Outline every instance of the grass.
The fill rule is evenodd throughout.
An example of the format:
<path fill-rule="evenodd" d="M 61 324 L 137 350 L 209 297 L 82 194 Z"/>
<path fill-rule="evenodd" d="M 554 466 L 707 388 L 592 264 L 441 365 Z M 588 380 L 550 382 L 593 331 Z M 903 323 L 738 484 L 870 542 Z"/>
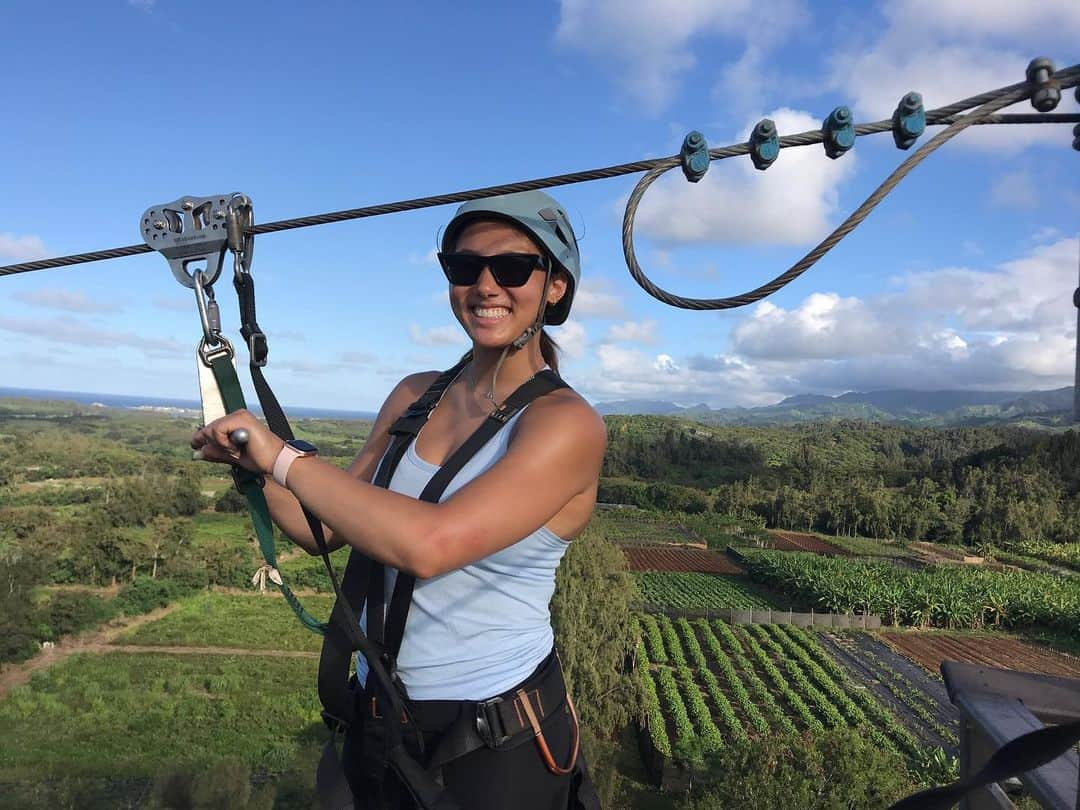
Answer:
<path fill-rule="evenodd" d="M 0 706 L 0 725 L 5 731 L 5 743 L 0 749 L 0 780 L 38 780 L 51 777 L 107 774 L 112 777 L 149 776 L 169 769 L 204 767 L 232 756 L 254 769 L 280 773 L 322 729 L 315 683 L 317 663 L 314 659 L 230 658 L 222 656 L 169 656 L 115 653 L 104 655 L 80 655 L 36 675 L 28 685 L 15 689 Z"/>
<path fill-rule="evenodd" d="M 173 612 L 161 619 L 126 632 L 113 643 L 170 646 L 215 646 L 241 648 L 316 652 L 320 649 L 322 637 L 303 627 L 275 589 L 264 594 L 238 595 L 204 592 L 180 602 Z M 306 596 L 300 601 L 313 615 L 324 620 L 329 616 L 334 598 L 325 596 Z"/>

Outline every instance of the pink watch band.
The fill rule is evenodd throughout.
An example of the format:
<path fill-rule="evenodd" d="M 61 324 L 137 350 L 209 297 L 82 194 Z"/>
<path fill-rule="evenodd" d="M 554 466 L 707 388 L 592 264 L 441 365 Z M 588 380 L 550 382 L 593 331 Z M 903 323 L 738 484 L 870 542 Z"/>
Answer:
<path fill-rule="evenodd" d="M 285 444 L 276 458 L 273 466 L 272 475 L 274 482 L 283 487 L 287 486 L 286 481 L 288 470 L 296 459 L 306 455 L 287 444 Z"/>

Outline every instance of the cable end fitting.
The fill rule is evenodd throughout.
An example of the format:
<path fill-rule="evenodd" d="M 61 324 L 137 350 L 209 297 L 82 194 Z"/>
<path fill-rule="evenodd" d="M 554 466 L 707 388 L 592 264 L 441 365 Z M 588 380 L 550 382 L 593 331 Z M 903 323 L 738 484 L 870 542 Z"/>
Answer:
<path fill-rule="evenodd" d="M 1074 138 L 1072 146 L 1074 150 L 1080 151 L 1080 124 L 1078 124 L 1074 127 L 1073 132 Z"/>
<path fill-rule="evenodd" d="M 854 146 L 855 140 L 854 124 L 852 114 L 849 108 L 845 106 L 841 106 L 834 109 L 824 121 L 822 127 L 824 138 L 824 146 L 827 156 L 832 159 L 836 159 L 844 154 Z"/>
<path fill-rule="evenodd" d="M 680 153 L 681 166 L 686 179 L 690 182 L 697 183 L 705 176 L 711 161 L 706 140 L 700 131 L 691 131 L 684 139 Z"/>
<path fill-rule="evenodd" d="M 763 171 L 769 168 L 778 157 L 780 149 L 778 133 L 774 121 L 766 118 L 758 122 L 752 131 L 749 142 L 751 159 L 756 169 Z"/>
<path fill-rule="evenodd" d="M 925 111 L 921 94 L 913 91 L 906 94 L 900 101 L 892 117 L 892 132 L 897 149 L 908 150 L 925 131 L 926 121 Z"/>
<path fill-rule="evenodd" d="M 1052 77 L 1055 71 L 1053 62 L 1049 58 L 1041 57 L 1031 61 L 1027 67 L 1026 74 L 1028 84 L 1032 87 L 1031 104 L 1038 112 L 1046 113 L 1055 109 L 1061 100 L 1060 84 Z"/>

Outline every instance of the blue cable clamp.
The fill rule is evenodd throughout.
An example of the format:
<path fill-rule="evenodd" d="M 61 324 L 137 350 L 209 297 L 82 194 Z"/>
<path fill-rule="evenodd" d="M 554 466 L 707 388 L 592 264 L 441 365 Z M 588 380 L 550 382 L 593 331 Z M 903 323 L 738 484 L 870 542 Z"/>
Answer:
<path fill-rule="evenodd" d="M 827 156 L 832 159 L 836 159 L 844 154 L 854 146 L 856 136 L 854 130 L 853 118 L 850 109 L 844 105 L 834 109 L 824 121 L 822 127 L 824 138 L 824 146 Z"/>
<path fill-rule="evenodd" d="M 924 132 L 926 125 L 926 117 L 922 98 L 919 93 L 913 91 L 906 94 L 900 101 L 892 117 L 892 132 L 897 149 L 908 150 Z"/>
<path fill-rule="evenodd" d="M 696 183 L 704 177 L 709 167 L 711 161 L 706 140 L 700 131 L 691 131 L 684 139 L 680 153 L 681 166 L 686 179 L 690 182 Z"/>
<path fill-rule="evenodd" d="M 779 139 L 775 124 L 772 120 L 766 118 L 758 122 L 752 131 L 749 143 L 751 159 L 756 169 L 764 171 L 777 159 L 780 149 Z"/>

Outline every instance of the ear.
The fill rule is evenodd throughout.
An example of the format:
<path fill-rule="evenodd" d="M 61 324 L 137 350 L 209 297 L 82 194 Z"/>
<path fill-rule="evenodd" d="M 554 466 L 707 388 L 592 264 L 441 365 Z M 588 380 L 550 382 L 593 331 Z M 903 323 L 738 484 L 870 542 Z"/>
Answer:
<path fill-rule="evenodd" d="M 554 274 L 550 282 L 547 297 L 547 305 L 551 306 L 559 302 L 566 293 L 568 286 L 568 281 L 566 273 L 560 270 Z"/>

